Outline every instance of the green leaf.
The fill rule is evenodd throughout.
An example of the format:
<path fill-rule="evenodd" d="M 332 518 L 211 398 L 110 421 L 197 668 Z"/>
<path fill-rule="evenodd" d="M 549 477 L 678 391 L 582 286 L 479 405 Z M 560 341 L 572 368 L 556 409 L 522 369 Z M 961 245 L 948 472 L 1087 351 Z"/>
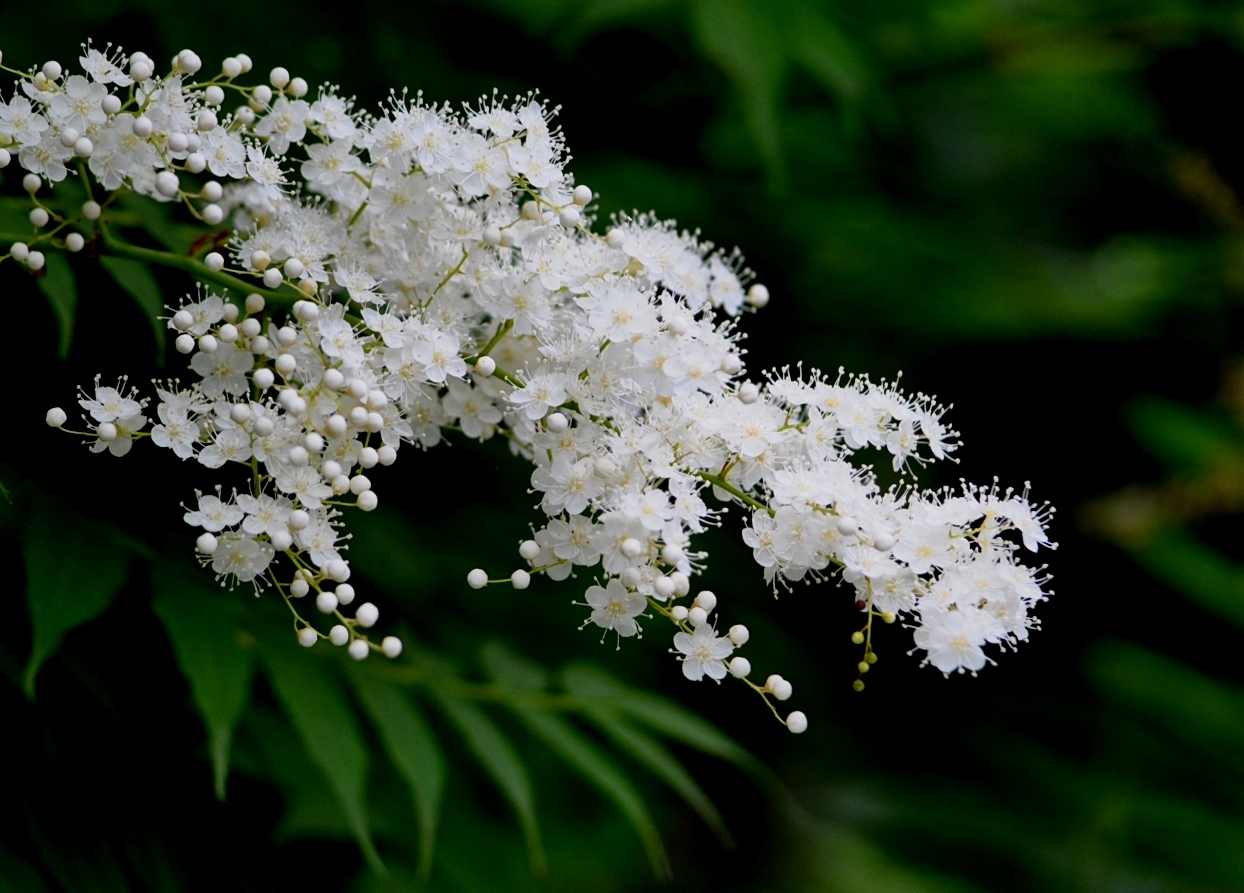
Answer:
<path fill-rule="evenodd" d="M 59 332 L 58 355 L 62 360 L 67 357 L 72 342 L 75 317 L 78 299 L 75 276 L 68 261 L 62 254 L 48 251 L 43 275 L 38 278 L 38 286 L 48 300 L 56 316 Z"/>
<path fill-rule="evenodd" d="M 48 889 L 37 871 L 23 860 L 12 854 L 0 845 L 0 893 L 44 893 Z"/>
<path fill-rule="evenodd" d="M 420 828 L 419 877 L 426 881 L 431 868 L 445 775 L 443 755 L 434 735 L 420 711 L 396 687 L 372 677 L 355 672 L 351 677 L 364 706 L 379 730 L 389 756 L 411 788 Z"/>
<path fill-rule="evenodd" d="M 194 701 L 207 727 L 215 790 L 218 801 L 225 799 L 230 747 L 234 731 L 248 700 L 253 674 L 253 654 L 242 645 L 227 602 L 218 592 L 206 586 L 198 579 L 164 563 L 153 567 L 153 608 L 166 628 L 182 671 L 189 682 Z"/>
<path fill-rule="evenodd" d="M 106 528 L 43 496 L 34 499 L 31 517 L 25 533 L 23 548 L 27 579 L 27 600 L 34 632 L 31 652 L 24 674 L 24 688 L 28 697 L 34 698 L 36 676 L 43 663 L 56 649 L 67 632 L 99 615 L 118 593 L 128 573 L 128 552 L 117 543 Z"/>
<path fill-rule="evenodd" d="M 1133 644 L 1115 641 L 1099 645 L 1090 652 L 1086 668 L 1089 678 L 1103 695 L 1127 705 L 1148 721 L 1158 723 L 1188 747 L 1215 761 L 1226 760 L 1244 770 L 1244 737 L 1244 690 L 1198 671 L 1180 662 Z"/>
<path fill-rule="evenodd" d="M 594 744 L 576 730 L 563 718 L 529 708 L 511 707 L 514 712 L 534 735 L 541 739 L 585 779 L 616 804 L 638 833 L 653 869 L 658 878 L 666 881 L 671 876 L 668 858 L 661 840 L 660 832 L 654 824 L 642 798 L 620 768 Z"/>
<path fill-rule="evenodd" d="M 562 679 L 568 691 L 579 696 L 598 699 L 602 708 L 613 708 L 628 714 L 666 737 L 708 754 L 724 759 L 752 772 L 768 773 L 752 755 L 706 720 L 669 699 L 626 687 L 595 666 L 587 664 L 571 664 L 562 670 Z"/>
<path fill-rule="evenodd" d="M 779 133 L 778 111 L 779 95 L 786 68 L 782 38 L 759 5 L 749 0 L 700 0 L 692 5 L 692 27 L 703 53 L 719 66 L 732 82 L 743 109 L 745 120 L 765 165 L 771 188 L 778 192 L 785 187 L 785 163 Z"/>
<path fill-rule="evenodd" d="M 1206 412 L 1172 402 L 1153 398 L 1137 400 L 1128 409 L 1128 420 L 1133 431 L 1151 453 L 1179 468 L 1198 468 L 1244 461 L 1244 446 L 1238 432 L 1229 423 Z"/>
<path fill-rule="evenodd" d="M 480 762 L 516 813 L 522 828 L 533 870 L 540 875 L 546 872 L 546 863 L 536 818 L 534 797 L 526 771 L 512 745 L 495 723 L 474 705 L 441 692 L 434 692 L 439 707 L 462 735 L 472 753 Z"/>
<path fill-rule="evenodd" d="M 590 706 L 586 711 L 587 718 L 621 750 L 629 755 L 663 781 L 697 812 L 725 846 L 732 847 L 733 841 L 717 808 L 687 770 L 668 749 L 657 740 L 609 711 Z"/>
<path fill-rule="evenodd" d="M 160 290 L 154 276 L 148 266 L 135 260 L 106 255 L 99 258 L 101 264 L 123 290 L 133 298 L 141 309 L 151 325 L 157 348 L 157 362 L 162 366 L 165 352 L 165 326 L 159 317 L 164 311 L 164 304 Z"/>
<path fill-rule="evenodd" d="M 334 675 L 318 660 L 305 653 L 294 652 L 281 641 L 264 642 L 262 657 L 275 691 L 309 755 L 324 773 L 367 860 L 378 873 L 385 871 L 370 837 L 364 804 L 368 753 L 355 717 Z"/>
<path fill-rule="evenodd" d="M 1202 608 L 1220 616 L 1244 629 L 1244 568 L 1202 543 L 1184 530 L 1163 530 L 1139 543 L 1131 551 L 1133 558 L 1155 576 Z"/>

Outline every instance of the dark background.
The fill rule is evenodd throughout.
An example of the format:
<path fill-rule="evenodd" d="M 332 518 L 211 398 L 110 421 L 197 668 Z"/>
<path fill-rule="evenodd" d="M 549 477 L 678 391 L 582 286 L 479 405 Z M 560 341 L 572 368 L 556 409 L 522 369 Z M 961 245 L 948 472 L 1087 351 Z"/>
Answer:
<path fill-rule="evenodd" d="M 811 728 L 796 739 L 735 686 L 688 685 L 656 636 L 616 652 L 579 632 L 574 586 L 539 580 L 525 593 L 464 588 L 469 567 L 507 568 L 530 520 L 525 468 L 499 444 L 458 443 L 404 459 L 377 479 L 386 508 L 357 525 L 354 559 L 387 618 L 404 617 L 414 638 L 470 672 L 479 643 L 495 637 L 550 666 L 582 656 L 698 710 L 775 768 L 800 806 L 793 811 L 733 767 L 687 751 L 680 754 L 723 811 L 738 844 L 728 851 L 679 803 L 645 781 L 683 890 L 1244 890 L 1244 697 L 1239 692 L 1240 521 L 1233 503 L 1207 516 L 1152 521 L 1147 537 L 1177 526 L 1221 560 L 1210 569 L 1133 536 L 1113 493 L 1205 470 L 1171 443 L 1202 442 L 1204 423 L 1234 443 L 1240 428 L 1222 391 L 1239 349 L 1243 260 L 1239 118 L 1244 6 L 1210 2 L 622 2 L 212 6 L 116 2 L 4 8 L 1 48 L 8 66 L 72 60 L 85 37 L 166 58 L 188 45 L 213 69 L 226 54 L 248 51 L 260 73 L 279 63 L 312 82 L 337 82 L 369 108 L 401 86 L 452 102 L 537 88 L 561 110 L 576 177 L 599 192 L 602 212 L 651 208 L 744 253 L 774 300 L 745 325 L 753 369 L 796 362 L 892 377 L 953 403 L 962 462 L 929 471 L 928 485 L 997 479 L 1055 503 L 1052 597 L 1031 642 L 971 679 L 918 668 L 907 630 L 883 629 L 866 692 L 855 694 L 851 597 L 828 583 L 771 598 L 731 523 L 704 538 L 712 557 L 704 582 L 753 633 L 752 664 L 790 678 Z M 255 754 L 281 734 L 273 697 L 260 681 L 240 735 L 227 804 L 214 802 L 200 724 L 139 571 L 104 615 L 72 633 L 39 675 L 36 703 L 1 682 L 8 777 L 0 794 L 0 844 L 52 889 L 405 889 L 405 874 L 374 880 L 346 832 L 300 791 L 320 786 L 313 773 L 278 777 Z M 158 373 L 149 328 L 131 302 L 85 259 L 74 259 L 81 302 L 69 360 L 57 360 L 55 319 L 22 269 L 0 265 L 0 293 L 9 309 L 8 434 L 0 439 L 4 483 L 24 494 L 8 512 L 10 619 L 0 630 L 8 675 L 17 680 L 30 646 L 17 546 L 29 500 L 52 500 L 184 559 L 193 544 L 177 504 L 209 478 L 142 444 L 125 460 L 93 455 L 42 427 L 42 413 L 98 372 L 145 381 Z M 551 865 L 548 878 L 531 879 L 511 815 L 467 760 L 452 752 L 436 889 L 644 889 L 656 885 L 631 830 L 530 739 L 520 745 L 534 775 Z M 378 836 L 400 842 L 403 818 L 375 791 Z M 35 876 L 0 860 L 0 887 L 33 884 Z M 188 284 L 158 273 L 170 301 Z M 0 192 L 19 193 L 12 166 Z M 1212 462 L 1240 467 L 1230 450 Z"/>

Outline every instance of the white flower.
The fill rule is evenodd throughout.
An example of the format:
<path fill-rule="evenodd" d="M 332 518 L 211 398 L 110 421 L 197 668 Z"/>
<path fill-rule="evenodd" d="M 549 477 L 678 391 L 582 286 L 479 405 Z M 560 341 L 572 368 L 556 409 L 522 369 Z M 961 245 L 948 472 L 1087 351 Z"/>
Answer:
<path fill-rule="evenodd" d="M 715 630 L 707 624 L 699 626 L 691 635 L 681 631 L 674 636 L 674 646 L 681 653 L 682 669 L 685 678 L 694 681 L 700 681 L 706 675 L 715 680 L 719 681 L 727 675 L 724 659 L 735 649 L 728 637 L 716 635 Z"/>
<path fill-rule="evenodd" d="M 271 544 L 238 534 L 229 534 L 219 538 L 217 547 L 212 555 L 211 565 L 214 572 L 220 575 L 232 575 L 242 582 L 250 582 L 266 571 L 272 560 L 275 553 Z"/>
<path fill-rule="evenodd" d="M 221 500 L 218 496 L 201 493 L 198 497 L 198 510 L 184 514 L 184 521 L 191 526 L 198 526 L 209 532 L 218 532 L 226 528 L 235 526 L 243 520 L 244 510 L 236 504 Z"/>
<path fill-rule="evenodd" d="M 597 585 L 588 588 L 585 594 L 588 605 L 593 608 L 589 621 L 607 630 L 614 630 L 619 636 L 626 637 L 636 635 L 640 630 L 635 618 L 641 614 L 647 605 L 644 595 L 627 590 L 617 579 L 610 579 L 605 587 Z"/>

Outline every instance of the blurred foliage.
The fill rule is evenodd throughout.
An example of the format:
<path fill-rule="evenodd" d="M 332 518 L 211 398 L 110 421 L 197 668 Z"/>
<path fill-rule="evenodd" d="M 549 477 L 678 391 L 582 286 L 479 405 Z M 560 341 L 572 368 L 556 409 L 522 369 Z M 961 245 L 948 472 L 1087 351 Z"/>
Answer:
<path fill-rule="evenodd" d="M 3 535 L 13 567 L 10 623 L 0 626 L 0 665 L 10 779 L 0 797 L 0 890 L 351 889 L 517 890 L 646 890 L 667 868 L 682 889 L 929 893 L 945 891 L 1244 891 L 1244 675 L 1235 659 L 1244 618 L 1244 367 L 1221 363 L 1244 350 L 1238 305 L 1244 282 L 1244 155 L 1235 122 L 1244 75 L 1244 4 L 1206 0 L 906 0 L 888 5 L 847 0 L 476 0 L 346 8 L 275 1 L 228 18 L 164 0 L 66 0 L 41 16 L 5 7 L 0 43 L 9 66 L 69 57 L 86 36 L 166 56 L 189 44 L 210 61 L 238 51 L 344 87 L 370 104 L 403 85 L 450 101 L 537 88 L 560 105 L 577 176 L 600 193 L 603 212 L 648 207 L 745 252 L 775 301 L 747 325 L 755 361 L 908 373 L 910 385 L 956 401 L 967 478 L 1026 475 L 1059 506 L 1058 592 L 1033 643 L 975 680 L 944 680 L 886 652 L 866 698 L 850 694 L 849 609 L 828 586 L 771 602 L 729 531 L 710 534 L 710 587 L 729 592 L 755 637 L 755 662 L 780 663 L 814 725 L 792 740 L 723 691 L 687 687 L 650 642 L 617 654 L 580 635 L 569 591 L 535 584 L 526 598 L 464 593 L 462 571 L 509 554 L 529 515 L 521 465 L 488 446 L 452 444 L 386 483 L 386 508 L 356 522 L 352 556 L 386 615 L 406 617 L 410 656 L 400 667 L 346 666 L 332 654 L 294 650 L 285 619 L 264 600 L 216 592 L 178 563 L 190 546 L 170 494 L 188 495 L 196 477 L 164 456 L 111 461 L 39 432 L 41 413 L 98 371 L 167 374 L 154 308 L 187 287 L 178 275 L 75 257 L 37 279 L 0 267 L 24 362 L 11 368 L 10 433 L 0 448 Z M 145 205 L 132 219 L 172 251 L 188 251 L 195 231 Z M 0 233 L 26 231 L 21 202 L 0 201 Z"/>

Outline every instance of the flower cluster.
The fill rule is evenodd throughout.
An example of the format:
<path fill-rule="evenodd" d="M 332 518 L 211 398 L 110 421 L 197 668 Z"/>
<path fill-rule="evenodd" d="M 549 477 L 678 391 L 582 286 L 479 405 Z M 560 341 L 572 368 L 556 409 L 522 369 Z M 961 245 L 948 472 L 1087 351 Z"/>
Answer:
<path fill-rule="evenodd" d="M 884 489 L 855 453 L 880 450 L 900 473 L 947 456 L 958 444 L 936 400 L 863 378 L 785 371 L 750 380 L 735 322 L 769 300 L 738 257 L 648 215 L 619 216 L 598 233 L 590 190 L 565 171 L 566 148 L 548 107 L 532 95 L 512 102 L 492 95 L 461 111 L 396 94 L 375 115 L 361 112 L 329 86 L 314 94 L 280 67 L 260 86 L 238 86 L 251 60 L 232 56 L 208 79 L 196 54 L 183 50 L 163 77 L 145 54 L 107 55 L 88 47 L 80 62 L 87 75 L 67 75 L 55 61 L 22 76 L 19 93 L 0 105 L 0 165 L 16 154 L 32 198 L 39 245 L 75 250 L 92 230 L 106 251 L 126 251 L 107 223 L 111 198 L 127 191 L 179 203 L 210 226 L 230 221 L 229 243 L 203 256 L 197 271 L 207 286 L 172 310 L 168 323 L 197 378 L 192 385 L 158 384 L 154 417 L 124 388 L 100 387 L 82 399 L 92 448 L 123 455 L 141 435 L 206 468 L 244 471 L 245 491 L 200 493 L 184 519 L 202 531 L 197 547 L 216 574 L 295 598 L 315 591 L 317 608 L 339 620 L 326 636 L 295 612 L 299 639 L 309 646 L 324 636 L 361 659 L 374 649 L 395 657 L 398 639 L 372 644 L 363 631 L 378 619 L 372 604 L 342 615 L 355 596 L 341 538 L 343 508 L 375 509 L 378 499 L 367 472 L 394 462 L 403 446 L 434 447 L 449 430 L 481 441 L 500 435 L 535 467 L 530 480 L 547 518 L 518 549 L 524 565 L 502 581 L 471 570 L 471 587 L 503 582 L 524 590 L 536 573 L 558 580 L 589 573 L 587 621 L 620 639 L 641 634 L 640 620 L 673 624 L 673 646 L 687 679 L 739 677 L 768 700 L 790 698 L 792 685 L 776 674 L 752 683 L 745 626 L 720 623 L 716 594 L 691 589 L 705 556 L 691 541 L 734 503 L 750 516 L 742 535 L 771 586 L 841 575 L 863 615 L 861 675 L 875 662 L 871 621 L 906 618 L 927 661 L 945 673 L 980 670 L 989 660 L 983 648 L 1026 640 L 1045 578 L 1016 560 L 1020 548 L 1047 546 L 1048 510 L 1011 491 L 920 492 L 911 485 Z M 112 197 L 55 220 L 36 197 L 42 186 L 75 174 Z M 34 243 L 12 245 L 9 255 L 37 270 L 44 258 Z M 783 720 L 793 732 L 807 727 L 798 710 Z M 250 295 L 236 304 L 217 284 Z M 232 113 L 221 112 L 227 95 L 242 99 Z M 66 414 L 53 409 L 48 422 L 62 427 Z"/>

